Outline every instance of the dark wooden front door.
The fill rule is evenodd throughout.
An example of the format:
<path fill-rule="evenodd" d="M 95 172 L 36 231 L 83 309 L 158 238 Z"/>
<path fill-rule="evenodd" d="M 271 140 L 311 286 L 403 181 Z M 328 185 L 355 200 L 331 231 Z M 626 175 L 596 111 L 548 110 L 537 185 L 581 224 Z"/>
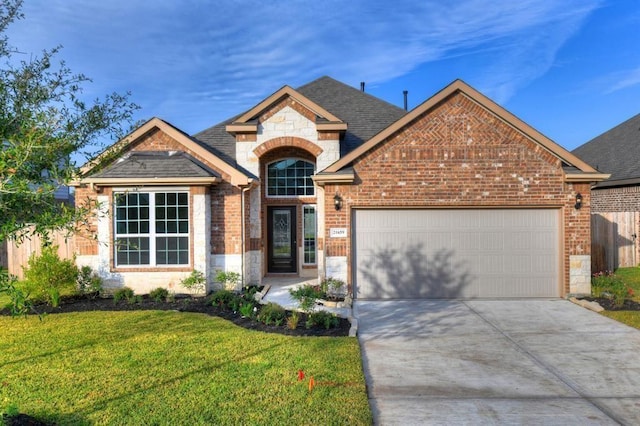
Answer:
<path fill-rule="evenodd" d="M 297 272 L 296 227 L 296 207 L 268 207 L 268 272 L 277 273 L 286 273 Z"/>

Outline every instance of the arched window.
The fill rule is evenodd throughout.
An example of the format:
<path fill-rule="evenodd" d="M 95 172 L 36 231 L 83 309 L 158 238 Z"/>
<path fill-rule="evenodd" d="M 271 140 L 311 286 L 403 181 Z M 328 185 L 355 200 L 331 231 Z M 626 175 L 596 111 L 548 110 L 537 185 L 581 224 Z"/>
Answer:
<path fill-rule="evenodd" d="M 314 196 L 314 186 L 311 177 L 314 173 L 314 164 L 310 162 L 298 159 L 290 158 L 271 163 L 267 167 L 267 196 Z"/>

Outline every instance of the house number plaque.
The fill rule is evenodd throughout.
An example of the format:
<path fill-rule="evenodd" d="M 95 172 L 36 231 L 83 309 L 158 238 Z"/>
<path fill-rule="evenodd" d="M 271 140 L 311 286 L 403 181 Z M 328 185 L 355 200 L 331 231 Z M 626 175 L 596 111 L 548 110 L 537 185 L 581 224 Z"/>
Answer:
<path fill-rule="evenodd" d="M 330 238 L 346 238 L 347 236 L 347 228 L 330 228 Z"/>

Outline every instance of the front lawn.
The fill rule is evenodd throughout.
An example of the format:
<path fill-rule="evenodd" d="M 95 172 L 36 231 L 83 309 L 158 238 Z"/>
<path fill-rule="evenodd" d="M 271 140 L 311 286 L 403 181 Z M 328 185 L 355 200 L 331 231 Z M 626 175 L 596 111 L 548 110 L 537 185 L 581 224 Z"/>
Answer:
<path fill-rule="evenodd" d="M 246 330 L 222 319 L 201 314 L 164 311 L 136 311 L 131 312 L 93 312 L 47 315 L 42 322 L 36 317 L 20 318 L 0 317 L 0 411 L 13 407 L 40 420 L 63 424 L 372 424 L 357 338 L 292 337 Z M 314 376 L 316 386 L 309 392 L 309 376 Z M 298 369 L 304 370 L 305 378 L 298 382 Z"/>
<path fill-rule="evenodd" d="M 634 292 L 633 300 L 640 301 L 640 267 L 628 267 L 626 268 L 620 268 L 616 270 L 615 274 L 619 276 Z"/>
<path fill-rule="evenodd" d="M 629 267 L 625 268 L 620 268 L 616 270 L 615 274 L 621 278 L 623 282 L 629 286 L 633 290 L 634 294 L 632 300 L 640 303 L 640 267 Z M 617 321 L 638 329 L 640 329 L 640 311 L 604 311 L 602 314 Z"/>

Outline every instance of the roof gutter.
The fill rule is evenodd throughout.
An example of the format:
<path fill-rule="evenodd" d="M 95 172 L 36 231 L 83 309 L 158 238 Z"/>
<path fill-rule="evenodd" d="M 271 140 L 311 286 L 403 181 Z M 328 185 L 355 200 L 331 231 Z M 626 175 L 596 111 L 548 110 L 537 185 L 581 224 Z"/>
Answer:
<path fill-rule="evenodd" d="M 311 176 L 311 178 L 317 185 L 322 186 L 328 183 L 333 184 L 337 183 L 340 184 L 350 184 L 354 182 L 355 178 L 355 174 L 352 171 L 344 173 L 324 173 Z"/>
<path fill-rule="evenodd" d="M 70 183 L 70 186 L 79 186 L 83 184 L 88 184 L 92 186 L 126 186 L 149 185 L 164 185 L 168 186 L 189 185 L 215 185 L 222 180 L 218 177 L 190 177 L 140 178 L 105 178 L 91 177 L 80 180 L 77 180 Z"/>
<path fill-rule="evenodd" d="M 607 179 L 611 176 L 610 174 L 594 173 L 567 173 L 565 176 L 565 182 L 599 182 Z"/>

